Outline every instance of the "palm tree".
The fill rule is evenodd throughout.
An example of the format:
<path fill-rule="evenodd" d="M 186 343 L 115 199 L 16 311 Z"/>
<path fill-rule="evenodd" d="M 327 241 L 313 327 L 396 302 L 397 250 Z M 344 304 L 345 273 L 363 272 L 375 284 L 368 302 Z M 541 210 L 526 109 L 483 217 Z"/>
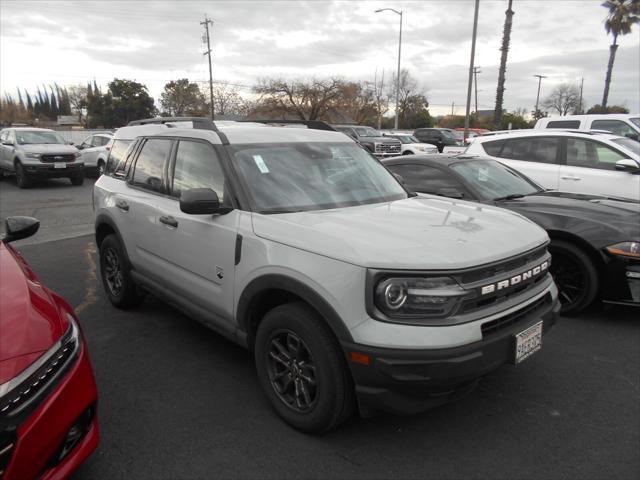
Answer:
<path fill-rule="evenodd" d="M 507 9 L 505 12 L 505 19 L 501 50 L 502 52 L 501 57 L 495 107 L 494 116 L 494 123 L 497 129 L 501 129 L 503 106 L 503 102 L 507 56 L 509 48 L 512 25 L 512 20 L 514 13 L 512 9 L 512 0 L 509 0 Z"/>
<path fill-rule="evenodd" d="M 604 111 L 606 112 L 611 76 L 616 53 L 618 47 L 617 40 L 618 36 L 629 34 L 633 25 L 640 22 L 640 0 L 607 0 L 601 5 L 609 10 L 608 16 L 605 21 L 605 29 L 607 33 L 613 35 L 613 42 L 610 46 L 610 52 L 605 81 L 602 105 Z"/>

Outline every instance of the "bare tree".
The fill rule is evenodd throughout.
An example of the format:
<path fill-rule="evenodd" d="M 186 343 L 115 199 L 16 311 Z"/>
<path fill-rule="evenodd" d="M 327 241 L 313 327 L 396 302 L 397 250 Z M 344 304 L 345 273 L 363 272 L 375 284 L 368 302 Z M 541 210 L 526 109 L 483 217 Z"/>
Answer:
<path fill-rule="evenodd" d="M 545 109 L 557 111 L 561 115 L 566 115 L 570 112 L 575 110 L 578 108 L 580 92 L 578 85 L 564 83 L 559 85 L 553 90 L 551 94 L 542 101 L 542 105 Z"/>
<path fill-rule="evenodd" d="M 388 112 L 389 108 L 389 97 L 385 95 L 384 68 L 379 80 L 378 77 L 377 70 L 374 78 L 373 87 L 373 96 L 376 108 L 377 118 L 377 128 L 380 129 L 381 128 L 382 118 L 384 114 Z"/>
<path fill-rule="evenodd" d="M 77 114 L 79 123 L 83 122 L 82 121 L 82 111 L 87 105 L 87 86 L 77 85 L 79 86 L 72 86 L 67 89 L 69 98 L 69 102 L 71 107 Z"/>
<path fill-rule="evenodd" d="M 215 85 L 213 90 L 214 110 L 217 115 L 223 115 L 242 114 L 246 109 L 245 100 L 240 95 L 237 87 L 228 84 L 220 83 Z"/>

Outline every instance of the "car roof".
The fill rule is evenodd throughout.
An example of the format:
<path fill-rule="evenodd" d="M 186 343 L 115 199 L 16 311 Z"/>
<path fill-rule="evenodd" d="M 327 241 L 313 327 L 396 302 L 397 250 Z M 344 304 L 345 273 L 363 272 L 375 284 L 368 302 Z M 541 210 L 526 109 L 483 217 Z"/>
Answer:
<path fill-rule="evenodd" d="M 499 139 L 525 137 L 532 136 L 542 136 L 546 137 L 553 136 L 567 137 L 588 138 L 593 138 L 611 140 L 622 138 L 626 138 L 618 135 L 598 133 L 596 134 L 586 131 L 582 132 L 550 129 L 523 129 L 523 132 L 511 131 L 502 132 L 489 135 L 481 135 L 475 138 L 475 142 L 482 143 L 486 141 L 490 141 Z"/>
<path fill-rule="evenodd" d="M 461 154 L 416 154 L 414 155 L 406 155 L 387 158 L 381 160 L 382 163 L 391 165 L 398 164 L 412 164 L 438 165 L 447 166 L 465 161 L 474 160 L 481 160 L 496 161 L 491 159 L 475 155 Z"/>

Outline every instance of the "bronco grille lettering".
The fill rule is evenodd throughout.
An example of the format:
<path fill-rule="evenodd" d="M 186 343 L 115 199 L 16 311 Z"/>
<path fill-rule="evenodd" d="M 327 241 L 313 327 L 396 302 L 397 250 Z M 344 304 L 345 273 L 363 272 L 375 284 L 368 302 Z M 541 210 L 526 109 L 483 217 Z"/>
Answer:
<path fill-rule="evenodd" d="M 481 287 L 481 295 L 484 295 L 496 292 L 521 283 L 534 277 L 535 277 L 548 270 L 549 263 L 546 261 L 539 265 L 522 273 L 501 281 Z"/>

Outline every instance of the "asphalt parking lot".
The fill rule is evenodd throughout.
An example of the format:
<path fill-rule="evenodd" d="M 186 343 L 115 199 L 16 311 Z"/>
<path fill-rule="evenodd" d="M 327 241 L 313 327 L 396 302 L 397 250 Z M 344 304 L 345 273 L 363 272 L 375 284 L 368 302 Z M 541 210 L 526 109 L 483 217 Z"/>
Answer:
<path fill-rule="evenodd" d="M 157 478 L 168 479 L 224 478 L 563 478 L 570 479 L 637 478 L 640 473 L 640 317 L 637 310 L 621 308 L 595 308 L 578 318 L 563 318 L 543 340 L 543 350 L 518 366 L 506 366 L 483 379 L 478 388 L 462 400 L 414 417 L 382 416 L 366 420 L 355 417 L 335 431 L 314 437 L 292 430 L 275 415 L 258 386 L 250 354 L 150 296 L 137 310 L 124 312 L 111 307 L 103 293 L 96 267 L 97 255 L 92 235 L 72 236 L 71 225 L 92 225 L 90 183 L 73 188 L 64 180 L 49 182 L 27 191 L 13 190 L 15 183 L 7 179 L 0 184 L 0 214 L 32 214 L 43 220 L 43 231 L 18 248 L 44 282 L 75 306 L 87 339 L 99 389 L 99 415 L 102 438 L 98 449 L 76 473 L 75 479 Z M 60 209 L 52 207 L 51 199 L 62 198 Z M 56 219 L 48 228 L 43 214 Z M 84 194 L 85 205 L 77 205 Z"/>

